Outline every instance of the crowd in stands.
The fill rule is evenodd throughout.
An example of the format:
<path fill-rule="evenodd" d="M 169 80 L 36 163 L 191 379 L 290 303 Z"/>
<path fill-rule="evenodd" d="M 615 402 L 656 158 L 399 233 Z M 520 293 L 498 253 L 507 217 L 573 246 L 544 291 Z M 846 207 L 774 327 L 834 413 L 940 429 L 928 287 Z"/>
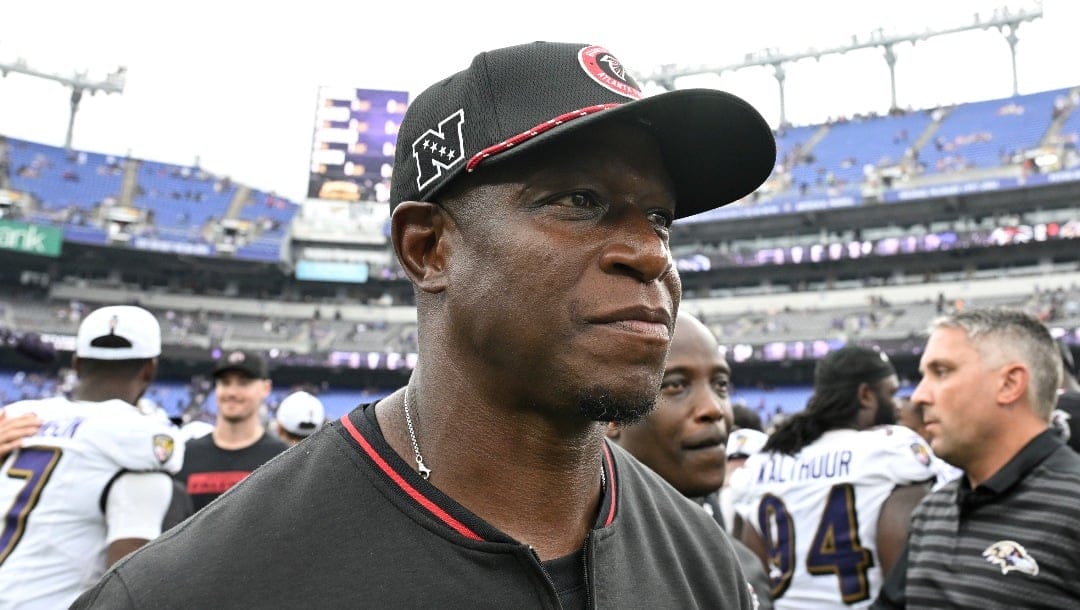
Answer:
<path fill-rule="evenodd" d="M 855 307 L 800 309 L 786 307 L 774 310 L 766 309 L 738 314 L 701 316 L 714 334 L 729 343 L 836 339 L 844 342 L 875 338 L 915 336 L 925 329 L 927 323 L 936 315 L 973 306 L 1007 306 L 1025 311 L 1045 323 L 1062 323 L 1080 328 L 1080 285 L 1066 289 L 1038 290 L 1027 296 L 1019 295 L 980 299 L 978 303 L 966 302 L 962 299 L 949 299 L 943 294 L 929 295 L 921 302 L 894 305 L 878 295 L 870 294 L 866 305 Z"/>
<path fill-rule="evenodd" d="M 186 166 L 73 150 L 0 136 L 0 187 L 31 195 L 33 203 L 11 209 L 8 217 L 33 222 L 86 229 L 66 235 L 69 240 L 107 243 L 126 242 L 139 238 L 167 242 L 205 245 L 250 258 L 276 260 L 287 228 L 298 208 L 296 204 L 274 193 L 261 192 L 236 183 L 227 176 L 216 175 L 196 165 Z M 223 230 L 223 222 L 230 220 L 243 230 Z"/>
<path fill-rule="evenodd" d="M 1045 323 L 1080 329 L 1080 286 L 1042 290 L 1037 285 L 1031 293 L 967 301 L 944 294 L 927 294 L 921 302 L 895 304 L 870 291 L 864 306 L 760 309 L 734 314 L 700 314 L 701 319 L 715 335 L 721 338 L 730 359 L 778 359 L 764 347 L 771 342 L 805 346 L 815 341 L 832 345 L 900 337 L 917 341 L 931 319 L 938 315 L 971 307 L 1007 306 L 1025 311 Z M 416 326 L 379 322 L 349 322 L 337 319 L 293 319 L 268 316 L 254 318 L 204 310 L 191 312 L 168 309 L 156 312 L 166 345 L 216 345 L 202 341 L 208 336 L 219 341 L 221 337 L 243 336 L 245 325 L 251 328 L 250 337 L 262 336 L 281 345 L 298 336 L 332 350 L 371 350 L 384 353 L 415 354 L 417 347 Z M 202 375 L 188 380 L 161 380 L 149 389 L 146 398 L 174 417 L 203 418 L 214 415 L 212 380 Z M 74 380 L 71 371 L 63 368 L 58 375 L 11 371 L 0 375 L 0 402 L 40 397 L 64 392 Z M 750 407 L 767 422 L 780 415 L 800 409 L 809 390 L 805 386 L 736 388 L 734 399 Z M 326 400 L 328 413 L 341 415 L 363 395 L 378 395 L 390 389 L 334 390 L 324 387 L 313 391 L 330 394 Z M 94 305 L 78 300 L 50 304 L 51 317 L 72 330 Z M 272 409 L 291 388 L 284 388 L 272 394 L 267 403 Z M 801 356 L 790 349 L 778 357 L 813 357 L 812 349 L 807 346 Z M 755 346 L 745 357 L 733 351 L 739 343 Z M 13 315 L 23 304 L 6 303 L 3 316 Z M 697 308 L 692 300 L 685 305 L 691 312 Z M 342 333 L 327 343 L 326 336 L 338 332 Z M 28 306 L 41 309 L 41 301 Z"/>
<path fill-rule="evenodd" d="M 918 185 L 918 178 L 957 174 L 957 179 L 974 170 L 1015 169 L 1029 173 L 1079 166 L 1080 113 L 1073 112 L 1080 99 L 1080 87 L 919 111 L 898 109 L 882 117 L 874 113 L 832 119 L 820 125 L 782 127 L 776 131 L 778 158 L 772 177 L 742 205 L 780 198 L 857 195 L 879 189 Z M 225 253 L 260 260 L 277 260 L 290 222 L 299 206 L 275 194 L 255 191 L 195 165 L 185 166 L 63 149 L 0 136 L 0 186 L 32 194 L 38 203 L 36 208 L 4 211 L 9 218 L 20 214 L 27 220 L 90 230 L 70 234 L 69 239 L 128 241 L 141 237 L 162 248 L 162 242 L 179 242 L 219 248 L 202 251 L 206 255 Z M 369 274 L 384 280 L 404 279 L 396 265 L 374 266 Z M 717 264 L 753 264 L 752 253 L 734 254 L 731 261 L 713 261 Z M 124 187 L 134 167 L 130 194 Z"/>
<path fill-rule="evenodd" d="M 866 188 L 888 188 L 914 183 L 919 177 L 963 173 L 978 169 L 1018 168 L 1028 172 L 1070 168 L 1080 164 L 1076 151 L 1077 132 L 1074 122 L 1061 122 L 1073 118 L 1073 110 L 1080 99 L 1080 89 L 1070 89 L 923 110 L 897 109 L 884 116 L 873 113 L 831 119 L 822 125 L 804 126 L 785 126 L 777 130 L 778 156 L 774 173 L 753 199 L 759 201 L 786 194 L 838 196 L 845 193 L 856 193 Z M 1048 168 L 1038 168 L 1028 153 L 1045 144 L 1052 144 L 1059 160 Z"/>
<path fill-rule="evenodd" d="M 874 239 L 865 239 L 855 230 L 843 235 L 831 234 L 823 238 L 819 235 L 787 236 L 773 239 L 710 241 L 701 240 L 678 246 L 674 249 L 681 272 L 705 271 L 716 268 L 808 263 L 830 260 L 853 259 L 1006 245 L 1031 241 L 1070 240 L 1080 237 L 1080 220 L 1072 216 L 1075 210 L 1061 210 L 1053 213 L 1054 220 L 1046 222 L 1047 213 L 1039 212 L 1040 221 L 1025 214 L 986 217 L 977 223 L 967 219 L 960 219 L 931 230 L 928 226 L 890 227 L 874 230 Z"/>
<path fill-rule="evenodd" d="M 314 308 L 311 316 L 258 315 L 235 313 L 198 307 L 191 309 L 151 308 L 160 318 L 165 343 L 175 345 L 208 347 L 268 342 L 295 352 L 317 354 L 333 350 L 396 353 L 415 353 L 416 334 L 415 323 L 344 319 L 341 306 Z M 923 299 L 893 304 L 872 286 L 867 286 L 865 303 L 847 306 L 757 306 L 737 313 L 715 314 L 704 312 L 701 316 L 715 334 L 729 342 L 767 343 L 777 341 L 805 341 L 823 339 L 875 339 L 906 336 L 919 332 L 932 316 L 943 311 L 938 294 L 923 292 Z M 22 320 L 24 331 L 70 333 L 90 306 L 82 300 L 32 300 L 26 302 L 8 301 L 4 315 L 10 320 Z M 1021 306 L 1044 322 L 1080 323 L 1080 287 L 1041 290 L 1036 281 L 1032 294 L 1014 293 L 983 299 L 980 304 Z M 948 300 L 950 306 L 963 307 L 963 300 Z M 697 309 L 693 299 L 687 301 L 687 307 Z M 919 284 L 927 278 L 912 278 Z"/>
<path fill-rule="evenodd" d="M 163 339 L 167 344 L 186 346 L 220 346 L 223 342 L 242 345 L 247 340 L 276 343 L 285 349 L 296 348 L 300 351 L 318 352 L 333 349 L 346 350 L 359 349 L 368 351 L 397 352 L 415 351 L 415 330 L 408 325 L 404 326 L 383 320 L 355 321 L 343 320 L 340 308 L 329 318 L 324 318 L 319 309 L 314 309 L 314 315 L 304 318 L 264 315 L 247 315 L 200 308 L 188 311 L 168 308 L 159 310 L 152 308 L 158 316 L 161 324 Z M 58 325 L 45 324 L 38 329 L 61 333 L 75 327 L 82 318 L 88 306 L 85 302 L 77 300 L 50 303 L 51 317 Z M 21 303 L 10 308 L 16 316 L 27 308 L 40 307 L 46 303 L 37 302 L 30 304 Z"/>

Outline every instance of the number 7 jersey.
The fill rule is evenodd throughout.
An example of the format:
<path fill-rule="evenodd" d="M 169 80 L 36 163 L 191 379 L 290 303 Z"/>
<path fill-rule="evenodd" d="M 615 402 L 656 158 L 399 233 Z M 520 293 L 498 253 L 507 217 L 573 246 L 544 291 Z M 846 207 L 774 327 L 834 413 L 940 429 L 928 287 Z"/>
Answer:
<path fill-rule="evenodd" d="M 178 471 L 183 461 L 183 447 L 168 424 L 140 414 L 134 406 L 120 400 L 97 402 L 72 402 L 62 397 L 15 403 L 4 408 L 9 418 L 33 411 L 44 422 L 36 434 L 23 440 L 21 447 L 5 458 L 0 471 L 0 607 L 67 607 L 84 590 L 92 586 L 104 571 L 107 543 L 104 495 L 114 478 L 123 471 Z"/>
<path fill-rule="evenodd" d="M 896 486 L 925 482 L 935 478 L 931 452 L 925 441 L 911 430 L 901 426 L 884 426 L 862 431 L 847 429 L 831 430 L 794 456 L 762 452 L 750 457 L 743 468 L 732 477 L 731 485 L 736 513 L 759 533 L 766 547 L 773 598 L 776 609 L 813 610 L 824 608 L 868 608 L 884 581 L 876 549 L 877 525 L 881 507 Z"/>

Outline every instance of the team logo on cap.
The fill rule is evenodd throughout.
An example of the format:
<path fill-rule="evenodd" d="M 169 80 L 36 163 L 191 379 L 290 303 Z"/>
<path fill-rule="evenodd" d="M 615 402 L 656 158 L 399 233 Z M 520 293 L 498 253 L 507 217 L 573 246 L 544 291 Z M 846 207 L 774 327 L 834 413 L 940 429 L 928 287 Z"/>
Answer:
<path fill-rule="evenodd" d="M 1003 575 L 1013 571 L 1017 571 L 1034 576 L 1038 575 L 1039 569 L 1037 562 L 1028 553 L 1024 547 L 1017 542 L 1010 540 L 1004 540 L 993 543 L 981 555 L 992 564 L 999 566 Z"/>
<path fill-rule="evenodd" d="M 173 454 L 175 445 L 174 440 L 171 436 L 164 434 L 158 434 L 153 436 L 152 442 L 153 444 L 153 452 L 156 459 L 163 464 L 169 460 Z"/>
<path fill-rule="evenodd" d="M 246 358 L 246 356 L 243 352 L 239 351 L 234 351 L 227 356 L 227 362 L 231 364 L 238 364 L 244 362 Z"/>
<path fill-rule="evenodd" d="M 461 109 L 439 122 L 437 129 L 429 129 L 422 134 L 412 143 L 412 152 L 417 164 L 417 183 L 420 192 L 443 174 L 443 172 L 464 161 L 464 139 L 463 135 L 464 117 L 464 110 Z"/>
<path fill-rule="evenodd" d="M 643 97 L 640 87 L 628 72 L 621 62 L 603 47 L 595 46 L 582 48 L 578 54 L 579 62 L 587 74 L 596 82 L 614 93 L 633 99 L 639 99 Z"/>

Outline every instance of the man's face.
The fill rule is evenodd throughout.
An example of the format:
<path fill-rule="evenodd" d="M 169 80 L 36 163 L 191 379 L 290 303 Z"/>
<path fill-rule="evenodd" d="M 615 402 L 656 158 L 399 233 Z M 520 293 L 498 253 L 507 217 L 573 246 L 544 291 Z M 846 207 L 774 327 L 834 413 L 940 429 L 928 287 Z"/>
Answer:
<path fill-rule="evenodd" d="M 913 404 L 910 398 L 901 398 L 897 400 L 897 419 L 899 424 L 909 428 L 924 438 L 928 440 L 924 430 L 923 417 L 923 407 Z"/>
<path fill-rule="evenodd" d="M 271 392 L 271 381 L 264 379 L 257 379 L 239 370 L 225 370 L 216 377 L 215 388 L 219 416 L 230 423 L 239 423 L 258 416 L 259 408 Z"/>
<path fill-rule="evenodd" d="M 939 327 L 932 332 L 920 362 L 920 370 L 923 376 L 911 398 L 913 404 L 923 409 L 924 431 L 935 454 L 958 467 L 964 468 L 978 457 L 982 448 L 992 448 L 997 434 L 997 411 L 995 393 L 995 371 L 989 366 L 961 328 Z"/>
<path fill-rule="evenodd" d="M 702 496 L 717 490 L 724 483 L 726 442 L 733 418 L 730 400 L 730 367 L 719 354 L 716 341 L 708 330 L 699 323 L 679 319 L 661 387 L 660 400 L 656 410 L 640 423 L 619 430 L 619 443 L 683 494 L 691 497 Z"/>
<path fill-rule="evenodd" d="M 874 425 L 889 425 L 896 424 L 896 412 L 897 408 L 895 400 L 895 396 L 899 389 L 899 380 L 897 375 L 891 375 L 873 384 L 877 404 L 877 408 L 874 419 Z"/>
<path fill-rule="evenodd" d="M 863 430 L 883 425 L 896 424 L 896 405 L 894 401 L 895 395 L 899 388 L 899 378 L 894 374 L 874 382 L 864 382 L 858 386 L 858 399 L 861 406 L 856 417 L 856 425 L 858 429 Z"/>
<path fill-rule="evenodd" d="M 481 169 L 484 182 L 466 190 L 472 209 L 464 222 L 453 221 L 443 236 L 449 254 L 445 300 L 451 326 L 446 331 L 469 361 L 459 366 L 474 369 L 493 388 L 523 404 L 598 421 L 626 421 L 645 414 L 654 406 L 682 290 L 668 247 L 668 229 L 677 199 L 653 138 L 640 128 L 618 125 L 590 129 L 504 163 Z"/>

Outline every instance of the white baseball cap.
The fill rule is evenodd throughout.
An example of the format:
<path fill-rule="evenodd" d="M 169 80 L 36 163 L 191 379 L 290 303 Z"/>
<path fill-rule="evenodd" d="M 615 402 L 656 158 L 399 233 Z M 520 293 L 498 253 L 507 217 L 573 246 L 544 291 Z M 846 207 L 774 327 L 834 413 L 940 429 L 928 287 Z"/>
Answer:
<path fill-rule="evenodd" d="M 106 306 L 93 311 L 84 318 L 79 327 L 76 339 L 76 355 L 80 358 L 103 360 L 118 360 L 141 359 L 158 357 L 161 352 L 161 335 L 160 326 L 155 316 L 146 310 L 135 306 Z"/>
<path fill-rule="evenodd" d="M 729 436 L 726 445 L 726 453 L 728 458 L 747 458 L 761 451 L 768 439 L 768 435 L 762 432 L 749 428 L 740 428 L 732 432 Z"/>
<path fill-rule="evenodd" d="M 325 408 L 319 399 L 309 393 L 302 391 L 297 391 L 284 398 L 278 408 L 276 414 L 277 422 L 287 431 L 296 436 L 306 437 L 318 430 L 325 422 Z"/>

